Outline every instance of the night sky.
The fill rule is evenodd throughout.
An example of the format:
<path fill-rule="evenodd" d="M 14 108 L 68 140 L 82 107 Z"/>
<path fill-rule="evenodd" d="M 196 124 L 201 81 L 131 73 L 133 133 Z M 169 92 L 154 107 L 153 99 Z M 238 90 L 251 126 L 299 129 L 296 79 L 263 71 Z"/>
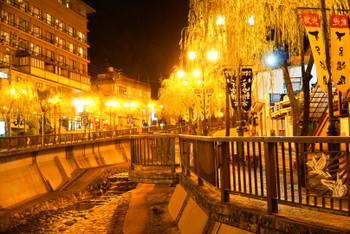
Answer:
<path fill-rule="evenodd" d="M 88 15 L 89 22 L 87 27 L 90 31 L 88 34 L 88 40 L 91 47 L 88 52 L 91 63 L 89 66 L 89 71 L 91 75 L 105 72 L 107 64 L 123 71 L 128 77 L 147 82 L 149 81 L 152 87 L 152 97 L 156 99 L 159 86 L 159 79 L 162 75 L 166 79 L 172 70 L 173 66 L 178 64 L 180 52 L 179 45 L 181 29 L 187 26 L 187 22 L 189 0 L 83 0 L 89 5 L 95 9 L 97 13 Z"/>

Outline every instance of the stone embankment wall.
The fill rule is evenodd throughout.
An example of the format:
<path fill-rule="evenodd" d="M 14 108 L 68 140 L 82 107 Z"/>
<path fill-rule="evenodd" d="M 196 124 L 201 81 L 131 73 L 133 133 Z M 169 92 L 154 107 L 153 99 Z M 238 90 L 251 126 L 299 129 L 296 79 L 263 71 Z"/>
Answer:
<path fill-rule="evenodd" d="M 195 181 L 184 176 L 180 175 L 178 184 L 172 196 L 168 206 L 169 211 L 172 217 L 176 221 L 181 233 L 215 233 L 219 234 L 230 233 L 238 233 L 242 234 L 257 233 L 330 233 L 338 234 L 341 233 L 349 233 L 348 221 L 348 217 L 332 214 L 314 211 L 306 209 L 302 211 L 298 208 L 287 208 L 280 206 L 281 212 L 277 214 L 268 214 L 266 208 L 265 202 L 253 199 L 236 196 L 234 200 L 227 203 L 221 202 L 219 191 L 213 191 L 207 187 L 203 186 L 198 186 Z M 292 209 L 297 209 L 299 215 L 293 215 Z M 260 203 L 264 203 L 263 207 Z"/>
<path fill-rule="evenodd" d="M 60 190 L 63 185 L 84 169 L 119 163 L 129 161 L 130 157 L 130 144 L 128 139 L 113 140 L 93 143 L 79 144 L 30 151 L 19 151 L 15 154 L 3 156 L 0 156 L 0 209 L 7 209 L 48 192 Z"/>

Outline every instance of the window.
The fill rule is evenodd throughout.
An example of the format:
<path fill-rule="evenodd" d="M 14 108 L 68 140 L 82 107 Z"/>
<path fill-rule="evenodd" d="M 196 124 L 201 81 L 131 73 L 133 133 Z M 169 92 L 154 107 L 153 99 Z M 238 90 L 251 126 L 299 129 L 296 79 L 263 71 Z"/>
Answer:
<path fill-rule="evenodd" d="M 68 49 L 71 53 L 75 53 L 75 45 L 71 43 L 68 44 Z"/>
<path fill-rule="evenodd" d="M 41 38 L 42 37 L 41 32 L 41 28 L 35 25 L 32 25 L 32 35 L 37 36 L 35 37 Z"/>
<path fill-rule="evenodd" d="M 76 70 L 77 68 L 77 62 L 73 60 L 70 59 L 69 61 L 69 65 L 71 69 Z"/>
<path fill-rule="evenodd" d="M 46 40 L 51 43 L 54 44 L 55 38 L 54 40 L 54 35 L 50 32 L 47 31 L 46 34 Z"/>
<path fill-rule="evenodd" d="M 37 55 L 42 55 L 42 47 L 33 43 L 31 43 L 31 51 L 34 53 L 32 54 L 39 56 Z"/>
<path fill-rule="evenodd" d="M 1 54 L 0 52 L 0 65 L 4 65 L 8 66 L 10 62 L 10 54 L 2 52 Z"/>
<path fill-rule="evenodd" d="M 73 27 L 69 26 L 68 27 L 68 33 L 69 35 L 74 37 L 75 35 L 75 31 L 74 33 L 75 29 Z"/>
<path fill-rule="evenodd" d="M 77 31 L 77 33 L 78 39 L 84 42 L 85 42 L 85 34 L 81 33 L 83 32 Z"/>
<path fill-rule="evenodd" d="M 28 12 L 29 6 L 28 8 L 29 5 L 27 1 L 22 0 L 18 0 L 18 2 L 20 10 L 25 11 L 23 12 Z"/>
<path fill-rule="evenodd" d="M 53 61 L 54 59 L 55 58 L 54 53 L 52 50 L 46 49 L 46 56 L 48 59 Z"/>
<path fill-rule="evenodd" d="M 55 25 L 54 24 L 53 16 L 50 14 L 46 13 L 46 22 L 51 25 Z"/>
<path fill-rule="evenodd" d="M 62 55 L 58 54 L 57 57 L 57 59 L 60 65 L 66 65 L 66 57 Z"/>
<path fill-rule="evenodd" d="M 31 12 L 32 16 L 33 16 L 40 19 L 41 17 L 41 10 L 38 8 L 34 6 L 32 6 Z"/>
<path fill-rule="evenodd" d="M 67 8 L 71 8 L 71 3 L 70 5 L 69 0 L 66 0 L 66 6 Z"/>
<path fill-rule="evenodd" d="M 14 16 L 13 14 L 3 10 L 1 10 L 1 19 L 2 21 L 7 23 L 8 24 L 13 26 L 14 24 Z"/>
<path fill-rule="evenodd" d="M 0 44 L 3 45 L 8 45 L 10 40 L 10 34 L 7 32 L 1 31 L 0 36 L 1 34 L 0 39 Z"/>
<path fill-rule="evenodd" d="M 64 49 L 66 49 L 66 40 L 65 40 L 61 38 L 58 39 L 59 47 L 60 47 Z"/>
<path fill-rule="evenodd" d="M 44 61 L 34 58 L 31 58 L 31 65 L 34 67 L 41 68 L 39 69 L 44 69 L 45 63 Z"/>
<path fill-rule="evenodd" d="M 21 57 L 19 58 L 20 66 L 28 66 L 29 64 L 29 57 Z"/>
<path fill-rule="evenodd" d="M 27 51 L 28 49 L 28 43 L 25 39 L 21 38 L 19 38 L 18 43 L 17 49 L 18 48 L 20 50 Z"/>
<path fill-rule="evenodd" d="M 123 86 L 118 86 L 117 89 L 117 93 L 121 95 L 126 95 L 127 93 L 127 87 Z"/>
<path fill-rule="evenodd" d="M 86 74 L 87 71 L 86 68 L 87 67 L 86 64 L 81 63 L 80 66 L 80 72 Z"/>
<path fill-rule="evenodd" d="M 56 21 L 56 25 L 58 29 L 59 29 L 63 32 L 65 32 L 65 27 L 66 27 L 65 23 L 57 19 Z"/>
<path fill-rule="evenodd" d="M 29 24 L 26 20 L 19 18 L 18 17 L 17 27 L 21 30 L 26 32 L 30 31 L 27 29 L 29 28 Z"/>
<path fill-rule="evenodd" d="M 0 72 L 0 78 L 8 79 L 9 78 L 9 74 L 2 72 Z M 1 64 L 1 60 L 0 62 Z"/>
<path fill-rule="evenodd" d="M 83 48 L 82 47 L 78 47 L 78 55 L 81 57 L 85 58 L 85 52 Z"/>

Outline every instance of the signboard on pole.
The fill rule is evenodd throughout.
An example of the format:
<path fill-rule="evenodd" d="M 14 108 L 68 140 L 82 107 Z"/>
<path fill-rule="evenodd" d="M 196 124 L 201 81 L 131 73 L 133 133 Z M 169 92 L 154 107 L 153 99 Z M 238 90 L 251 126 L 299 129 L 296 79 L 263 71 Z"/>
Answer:
<path fill-rule="evenodd" d="M 244 68 L 246 69 L 242 69 L 241 76 L 240 85 L 241 83 L 241 94 L 242 108 L 244 111 L 248 111 L 251 107 L 251 95 L 252 77 L 252 73 L 253 75 L 252 69 L 248 69 Z M 237 92 L 236 85 L 236 77 L 232 75 L 231 71 L 225 68 L 224 73 L 227 83 L 227 87 L 229 91 L 231 99 L 231 105 L 234 110 L 237 110 L 238 102 Z"/>
<path fill-rule="evenodd" d="M 350 79 L 349 81 L 350 75 L 350 41 L 349 28 L 348 17 L 345 15 L 331 15 L 331 62 L 332 78 L 334 85 L 338 90 L 342 92 L 346 92 L 350 87 Z"/>
<path fill-rule="evenodd" d="M 302 13 L 301 16 L 303 22 L 308 36 L 312 52 L 314 58 L 317 76 L 318 82 L 323 91 L 326 92 L 327 90 L 327 86 L 329 79 L 329 75 L 327 65 L 325 59 L 325 46 L 322 31 L 320 25 L 320 20 L 318 14 L 314 14 Z"/>
<path fill-rule="evenodd" d="M 228 90 L 230 95 L 231 105 L 234 110 L 237 110 L 237 97 L 236 80 L 234 75 L 233 77 L 233 73 L 231 69 L 225 69 L 223 70 L 227 85 Z"/>
<path fill-rule="evenodd" d="M 252 77 L 252 69 L 248 69 L 244 68 L 246 69 L 242 69 L 241 78 L 241 93 L 242 109 L 246 111 L 248 111 L 251 107 L 251 95 Z"/>

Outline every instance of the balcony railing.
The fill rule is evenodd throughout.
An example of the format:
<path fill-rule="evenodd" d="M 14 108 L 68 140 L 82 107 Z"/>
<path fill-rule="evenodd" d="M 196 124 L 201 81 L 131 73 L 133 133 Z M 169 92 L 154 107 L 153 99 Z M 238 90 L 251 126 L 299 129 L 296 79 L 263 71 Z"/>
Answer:
<path fill-rule="evenodd" d="M 57 25 L 55 21 L 51 19 L 51 20 L 44 17 L 42 15 L 35 12 L 30 11 L 28 7 L 28 6 L 21 5 L 14 1 L 9 1 L 11 2 L 6 2 L 13 6 L 19 9 L 44 22 L 48 24 L 53 27 L 55 27 L 59 29 L 63 32 L 85 43 L 86 44 L 88 44 L 86 39 L 80 37 L 74 32 L 69 32 L 68 30 Z M 80 13 L 76 11 L 77 13 L 81 15 Z M 11 25 L 14 25 L 12 24 L 8 23 Z M 6 0 L 2 0 L 4 1 Z"/>

